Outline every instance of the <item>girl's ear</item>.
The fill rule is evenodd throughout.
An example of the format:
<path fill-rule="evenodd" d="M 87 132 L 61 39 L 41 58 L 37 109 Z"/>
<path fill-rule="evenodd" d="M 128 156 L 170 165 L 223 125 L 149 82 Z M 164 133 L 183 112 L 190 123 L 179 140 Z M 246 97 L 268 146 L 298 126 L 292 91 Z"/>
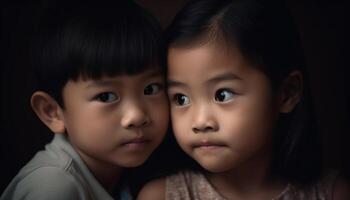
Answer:
<path fill-rule="evenodd" d="M 292 71 L 288 76 L 283 82 L 280 88 L 279 95 L 279 101 L 280 107 L 279 109 L 281 113 L 287 113 L 291 112 L 300 100 L 302 96 L 303 92 L 303 80 L 302 73 L 299 71 Z"/>
<path fill-rule="evenodd" d="M 43 123 L 55 133 L 64 133 L 65 131 L 65 127 L 64 120 L 63 111 L 59 104 L 48 94 L 44 92 L 40 91 L 36 91 L 31 97 L 31 104 L 32 108 Z"/>

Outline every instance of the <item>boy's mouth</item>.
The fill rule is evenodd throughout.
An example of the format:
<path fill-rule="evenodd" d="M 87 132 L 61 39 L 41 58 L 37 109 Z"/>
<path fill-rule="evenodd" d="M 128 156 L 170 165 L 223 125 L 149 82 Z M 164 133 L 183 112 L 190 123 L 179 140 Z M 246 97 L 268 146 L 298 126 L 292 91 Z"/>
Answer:
<path fill-rule="evenodd" d="M 146 139 L 142 137 L 141 138 L 137 138 L 129 140 L 123 143 L 122 142 L 122 146 L 123 146 L 134 149 L 140 149 L 145 147 L 145 146 L 151 141 Z"/>

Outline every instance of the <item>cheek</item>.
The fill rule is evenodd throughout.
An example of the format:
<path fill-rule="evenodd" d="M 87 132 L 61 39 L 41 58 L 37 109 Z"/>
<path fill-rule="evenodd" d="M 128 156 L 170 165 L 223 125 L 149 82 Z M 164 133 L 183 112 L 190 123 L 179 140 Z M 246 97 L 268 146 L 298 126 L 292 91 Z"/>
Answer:
<path fill-rule="evenodd" d="M 148 114 L 152 120 L 155 125 L 156 123 L 156 127 L 158 127 L 167 128 L 167 127 L 169 123 L 170 114 L 169 113 L 169 107 L 168 102 L 165 96 L 157 101 L 152 101 L 147 103 Z"/>
<path fill-rule="evenodd" d="M 179 144 L 182 148 L 182 149 L 186 150 L 187 147 L 186 146 L 188 142 L 189 142 L 191 138 L 190 137 L 192 133 L 191 130 L 191 122 L 189 118 L 186 114 L 182 112 L 177 110 L 175 112 L 174 109 L 171 113 L 171 118 L 173 131 L 176 139 Z"/>
<path fill-rule="evenodd" d="M 153 121 L 153 129 L 152 134 L 155 136 L 164 136 L 167 130 L 169 123 L 169 112 L 165 111 L 161 112 L 162 111 L 157 112 L 153 111 L 152 121 Z"/>
<path fill-rule="evenodd" d="M 185 118 L 187 118 L 183 115 L 184 114 L 175 108 L 172 108 L 171 113 L 171 117 L 172 127 L 175 135 L 182 135 L 180 134 L 186 132 L 186 130 L 185 130 L 187 126 Z"/>
<path fill-rule="evenodd" d="M 230 137 L 231 144 L 240 152 L 250 152 L 260 148 L 271 142 L 272 132 L 274 121 L 274 119 L 271 115 L 271 110 L 264 108 L 260 108 L 261 110 L 252 106 L 248 106 L 247 109 L 242 109 L 234 111 L 224 111 L 227 112 L 221 116 L 220 122 L 221 126 L 220 127 L 221 130 Z"/>
<path fill-rule="evenodd" d="M 111 137 L 108 137 L 109 135 L 112 136 L 117 130 L 117 118 L 114 112 L 106 112 L 102 109 L 85 108 L 79 111 L 70 112 L 72 113 L 67 120 L 67 131 L 70 138 L 75 141 L 82 144 L 89 144 L 90 146 L 94 146 L 102 144 L 106 146 L 106 142 L 111 141 Z M 110 110 L 113 108 L 109 108 Z"/>

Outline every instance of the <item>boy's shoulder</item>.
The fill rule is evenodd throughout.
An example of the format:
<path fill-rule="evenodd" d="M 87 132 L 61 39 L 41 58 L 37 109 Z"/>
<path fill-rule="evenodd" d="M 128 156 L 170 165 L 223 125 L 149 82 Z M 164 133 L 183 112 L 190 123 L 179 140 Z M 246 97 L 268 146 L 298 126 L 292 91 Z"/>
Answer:
<path fill-rule="evenodd" d="M 61 168 L 50 166 L 46 166 L 44 167 L 40 167 L 32 171 L 25 174 L 19 173 L 15 178 L 10 184 L 3 194 L 2 199 L 42 199 L 78 199 L 82 198 L 81 195 L 81 187 L 79 182 L 70 174 Z"/>
<path fill-rule="evenodd" d="M 84 194 L 84 177 L 81 175 L 78 164 L 74 162 L 72 157 L 64 145 L 70 145 L 60 141 L 64 138 L 58 138 L 55 136 L 54 140 L 46 146 L 45 151 L 39 151 L 19 172 L 10 183 L 2 195 L 0 199 L 44 199 L 50 197 L 50 199 L 79 199 L 78 196 Z"/>

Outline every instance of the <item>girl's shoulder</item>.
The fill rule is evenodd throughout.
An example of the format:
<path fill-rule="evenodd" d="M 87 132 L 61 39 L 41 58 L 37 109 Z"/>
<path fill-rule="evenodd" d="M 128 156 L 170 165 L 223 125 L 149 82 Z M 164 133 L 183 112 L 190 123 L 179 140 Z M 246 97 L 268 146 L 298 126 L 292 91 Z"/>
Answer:
<path fill-rule="evenodd" d="M 327 199 L 338 200 L 349 200 L 350 198 L 350 185 L 349 181 L 345 179 L 343 175 L 338 171 L 333 170 L 329 170 L 320 180 L 316 185 L 317 191 L 319 192 L 323 191 L 326 192 Z"/>
<path fill-rule="evenodd" d="M 143 186 L 138 194 L 137 200 L 150 200 L 148 199 L 157 200 L 164 200 L 165 198 L 166 186 L 166 178 L 161 178 L 150 181 Z"/>
<path fill-rule="evenodd" d="M 350 181 L 346 179 L 343 177 L 339 176 L 336 181 L 334 185 L 333 193 L 332 197 L 334 197 L 331 199 L 338 200 L 349 200 L 350 198 Z"/>
<path fill-rule="evenodd" d="M 287 197 L 294 197 L 292 199 L 296 198 L 299 199 L 307 199 L 314 200 L 319 199 L 344 200 L 350 200 L 350 184 L 339 172 L 335 171 L 329 171 L 323 175 L 320 179 L 312 184 L 302 186 L 292 185 L 291 186 L 288 192 L 284 195 L 282 199 L 290 199 Z"/>

